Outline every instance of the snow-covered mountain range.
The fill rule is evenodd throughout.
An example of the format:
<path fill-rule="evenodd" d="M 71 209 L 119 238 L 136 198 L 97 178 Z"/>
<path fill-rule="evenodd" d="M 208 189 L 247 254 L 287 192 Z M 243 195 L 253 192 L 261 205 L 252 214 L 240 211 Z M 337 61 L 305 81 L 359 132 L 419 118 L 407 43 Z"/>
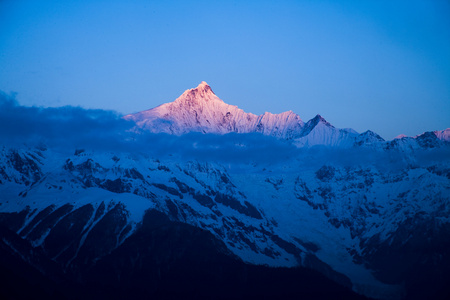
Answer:
<path fill-rule="evenodd" d="M 189 132 L 196 132 L 222 134 L 233 132 L 240 133 L 248 133 L 255 132 L 283 139 L 294 140 L 300 145 L 331 144 L 349 144 L 358 134 L 354 131 L 337 129 L 319 115 L 306 123 L 301 120 L 300 116 L 290 111 L 278 114 L 272 114 L 268 112 L 258 116 L 251 113 L 247 113 L 235 106 L 226 104 L 214 94 L 211 88 L 206 82 L 202 82 L 198 87 L 187 90 L 173 102 L 164 104 L 152 109 L 134 114 L 125 116 L 125 119 L 136 121 L 136 130 L 143 130 L 157 133 L 162 132 L 179 135 Z"/>
<path fill-rule="evenodd" d="M 137 122 L 132 134 L 141 135 L 163 133 L 162 138 L 131 148 L 48 147 L 45 143 L 29 143 L 18 146 L 4 144 L 0 150 L 0 225 L 11 232 L 1 238 L 0 249 L 38 269 L 41 273 L 58 278 L 60 272 L 78 284 L 137 287 L 139 281 L 154 282 L 148 289 L 154 293 L 160 292 L 158 284 L 170 277 L 172 282 L 180 282 L 169 271 L 180 265 L 174 262 L 188 255 L 193 247 L 210 261 L 216 261 L 207 254 L 216 251 L 228 259 L 273 267 L 308 268 L 319 272 L 327 278 L 362 295 L 379 299 L 410 299 L 437 298 L 448 293 L 450 261 L 450 158 L 449 129 L 386 141 L 370 130 L 360 134 L 350 129 L 336 129 L 319 115 L 305 123 L 293 112 L 257 116 L 223 103 L 204 82 L 196 88 L 188 90 L 175 101 L 125 118 Z M 219 134 L 207 148 L 193 141 L 185 156 L 150 151 L 167 146 L 167 132 L 175 140 L 191 132 Z M 288 151 L 273 151 L 262 157 L 257 153 L 247 154 L 249 159 L 235 159 L 250 144 L 259 141 L 287 144 Z M 218 152 L 225 147 L 227 155 L 218 160 L 212 155 L 195 155 L 195 151 Z M 207 271 L 207 277 L 225 277 L 222 263 L 216 269 Z M 246 278 L 238 281 L 249 286 L 252 279 Z M 317 276 L 309 273 L 301 281 Z M 194 238 L 196 243 L 184 244 Z M 127 138 L 129 144 L 138 142 Z M 264 286 L 257 286 L 263 294 Z M 243 294 L 234 298 L 248 298 Z M 318 293 L 323 287 L 309 293 Z"/>
<path fill-rule="evenodd" d="M 305 123 L 299 116 L 291 111 L 275 114 L 267 112 L 259 116 L 244 111 L 236 106 L 227 104 L 215 95 L 210 86 L 204 81 L 195 88 L 187 90 L 173 102 L 163 104 L 155 108 L 125 116 L 125 119 L 134 121 L 136 124 L 135 131 L 147 131 L 155 133 L 166 133 L 178 135 L 193 132 L 224 134 L 233 132 L 238 133 L 250 133 L 255 132 L 274 137 L 291 140 L 299 147 L 319 145 L 345 147 L 351 147 L 355 145 L 362 145 L 377 144 L 385 140 L 370 130 L 360 134 L 352 129 L 340 129 L 336 128 L 319 115 Z M 450 128 L 445 130 L 433 132 L 438 140 L 450 142 Z M 407 136 L 398 136 L 402 138 Z"/>

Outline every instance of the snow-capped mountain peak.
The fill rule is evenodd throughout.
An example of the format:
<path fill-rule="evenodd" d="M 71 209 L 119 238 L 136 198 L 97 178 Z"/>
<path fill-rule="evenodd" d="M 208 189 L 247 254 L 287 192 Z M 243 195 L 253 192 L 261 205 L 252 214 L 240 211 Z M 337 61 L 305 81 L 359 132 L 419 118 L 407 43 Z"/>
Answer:
<path fill-rule="evenodd" d="M 317 114 L 315 117 L 307 122 L 304 127 L 302 133 L 300 137 L 296 139 L 295 144 L 299 147 L 307 147 L 319 145 L 323 145 L 337 147 L 343 147 L 345 148 L 350 147 L 355 143 L 355 139 L 358 135 L 355 130 L 344 129 L 340 129 L 336 128 L 323 118 L 321 115 Z"/>
<path fill-rule="evenodd" d="M 317 114 L 314 118 L 307 122 L 311 125 L 310 126 L 314 127 L 320 124 L 330 127 L 334 128 L 334 126 L 332 125 L 324 118 L 319 114 Z"/>
<path fill-rule="evenodd" d="M 439 140 L 450 142 L 450 128 L 447 128 L 447 129 L 440 131 L 434 131 L 434 133 Z"/>
<path fill-rule="evenodd" d="M 210 86 L 204 81 L 203 81 L 194 89 L 189 89 L 192 90 L 208 90 L 212 91 Z"/>
<path fill-rule="evenodd" d="M 195 88 L 186 90 L 180 97 L 175 100 L 175 102 L 198 101 L 217 101 L 224 102 L 216 96 L 209 85 L 204 81 L 203 81 Z"/>
<path fill-rule="evenodd" d="M 380 136 L 374 132 L 370 130 L 368 130 L 364 132 L 359 136 L 363 136 L 371 139 L 377 141 L 384 141 L 384 139 Z"/>
<path fill-rule="evenodd" d="M 450 128 L 445 129 L 440 131 L 426 132 L 420 134 L 413 137 L 408 137 L 407 135 L 403 134 L 401 134 L 395 137 L 394 140 L 398 139 L 409 138 L 418 139 L 422 138 L 426 136 L 431 136 L 433 139 L 435 135 L 437 139 L 446 142 L 450 142 Z"/>
<path fill-rule="evenodd" d="M 404 134 L 400 134 L 394 138 L 394 140 L 399 139 L 401 139 L 406 137 L 408 136 Z"/>
<path fill-rule="evenodd" d="M 157 133 L 162 132 L 179 135 L 191 132 L 196 132 L 222 134 L 233 132 L 242 133 L 258 132 L 267 135 L 289 139 L 296 138 L 301 136 L 304 123 L 298 115 L 290 111 L 279 114 L 274 114 L 267 112 L 259 116 L 251 113 L 247 113 L 235 106 L 226 103 L 215 95 L 211 88 L 207 83 L 203 81 L 196 88 L 187 90 L 173 102 L 164 104 L 149 110 L 125 116 L 125 119 L 136 121 L 136 131 L 144 130 Z"/>
<path fill-rule="evenodd" d="M 201 88 L 210 88 L 210 86 L 204 81 L 202 81 L 197 87 L 196 89 Z"/>

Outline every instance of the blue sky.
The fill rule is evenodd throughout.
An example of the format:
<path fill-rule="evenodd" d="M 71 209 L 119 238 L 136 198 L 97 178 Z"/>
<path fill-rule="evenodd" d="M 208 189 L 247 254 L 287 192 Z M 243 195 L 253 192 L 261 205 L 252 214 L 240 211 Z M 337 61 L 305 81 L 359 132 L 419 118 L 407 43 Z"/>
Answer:
<path fill-rule="evenodd" d="M 124 114 L 145 110 L 175 99 L 185 90 L 206 81 L 221 99 L 252 113 L 295 111 L 305 122 L 319 113 L 337 128 L 351 127 L 360 132 L 370 129 L 389 140 L 399 134 L 415 135 L 427 131 L 450 128 L 450 2 L 445 0 L 421 1 L 180 1 L 67 1 L 1 0 L 0 5 L 0 90 L 9 93 L 17 93 L 16 98 L 22 105 L 56 107 L 67 105 L 114 110 Z"/>

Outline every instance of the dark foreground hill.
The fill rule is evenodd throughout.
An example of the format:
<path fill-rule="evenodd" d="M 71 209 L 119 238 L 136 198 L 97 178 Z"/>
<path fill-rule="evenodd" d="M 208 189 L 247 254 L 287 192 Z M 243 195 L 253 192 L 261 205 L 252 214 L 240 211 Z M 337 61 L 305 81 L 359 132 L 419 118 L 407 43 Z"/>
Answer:
<path fill-rule="evenodd" d="M 94 263 L 88 263 L 81 257 L 70 268 L 64 271 L 62 266 L 49 259 L 41 249 L 35 248 L 16 234 L 3 226 L 1 227 L 0 258 L 1 285 L 0 294 L 2 299 L 196 299 L 367 299 L 327 278 L 318 272 L 307 268 L 275 268 L 246 264 L 229 252 L 223 243 L 208 232 L 180 222 L 172 222 L 162 213 L 153 210 L 146 213 L 141 227 L 117 249 Z"/>

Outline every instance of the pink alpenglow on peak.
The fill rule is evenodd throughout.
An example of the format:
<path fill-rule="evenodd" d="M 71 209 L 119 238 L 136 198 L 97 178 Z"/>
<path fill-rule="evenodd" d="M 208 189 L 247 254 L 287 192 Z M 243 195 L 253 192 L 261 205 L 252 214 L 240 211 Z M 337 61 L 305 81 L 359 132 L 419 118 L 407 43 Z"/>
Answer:
<path fill-rule="evenodd" d="M 210 93 L 215 95 L 210 86 L 204 81 L 203 81 L 195 88 L 189 89 L 184 92 L 183 94 L 186 93 L 193 93 L 191 92 L 198 93 Z"/>
<path fill-rule="evenodd" d="M 217 101 L 224 102 L 216 96 L 209 85 L 204 81 L 203 81 L 195 88 L 186 90 L 180 97 L 175 100 L 175 102 L 181 102 L 186 101 L 190 102 L 195 101 Z"/>
<path fill-rule="evenodd" d="M 304 123 L 298 115 L 290 111 L 279 114 L 266 113 L 259 116 L 251 113 L 247 113 L 235 106 L 226 103 L 215 95 L 210 86 L 204 80 L 195 88 L 187 90 L 173 102 L 163 104 L 155 108 L 134 114 L 125 116 L 125 119 L 136 121 L 136 131 L 144 130 L 156 133 L 161 132 L 179 135 L 191 132 L 196 132 L 220 134 L 224 134 L 233 132 L 238 133 L 245 133 L 256 132 L 281 138 L 295 138 L 301 135 Z"/>
<path fill-rule="evenodd" d="M 394 138 L 394 140 L 398 139 L 409 138 L 416 139 L 420 137 L 422 137 L 427 134 L 434 134 L 438 140 L 440 140 L 446 142 L 450 142 L 450 128 L 447 128 L 447 129 L 439 131 L 427 132 L 411 137 L 407 136 L 408 135 L 401 134 Z"/>
<path fill-rule="evenodd" d="M 204 81 L 202 81 L 197 87 L 196 89 L 208 87 L 209 88 L 211 87 Z"/>
<path fill-rule="evenodd" d="M 396 139 L 401 139 L 407 137 L 405 134 L 401 134 L 397 136 L 393 139 L 395 140 Z"/>
<path fill-rule="evenodd" d="M 450 128 L 447 128 L 447 129 L 440 131 L 434 131 L 434 133 L 437 137 L 439 139 L 445 141 L 450 142 Z"/>
<path fill-rule="evenodd" d="M 229 105 L 215 95 L 211 87 L 203 80 L 196 88 L 186 90 L 182 95 L 172 102 L 163 104 L 152 109 L 125 116 L 125 119 L 132 120 L 136 123 L 135 132 L 147 131 L 155 133 L 166 133 L 178 135 L 194 132 L 220 134 L 233 133 L 259 133 L 278 138 L 297 141 L 296 145 L 303 146 L 323 145 L 351 147 L 358 133 L 353 130 L 336 128 L 319 115 L 305 124 L 300 117 L 292 111 L 288 111 L 278 114 L 267 112 L 259 116 L 254 114 L 245 112 L 234 105 Z"/>

